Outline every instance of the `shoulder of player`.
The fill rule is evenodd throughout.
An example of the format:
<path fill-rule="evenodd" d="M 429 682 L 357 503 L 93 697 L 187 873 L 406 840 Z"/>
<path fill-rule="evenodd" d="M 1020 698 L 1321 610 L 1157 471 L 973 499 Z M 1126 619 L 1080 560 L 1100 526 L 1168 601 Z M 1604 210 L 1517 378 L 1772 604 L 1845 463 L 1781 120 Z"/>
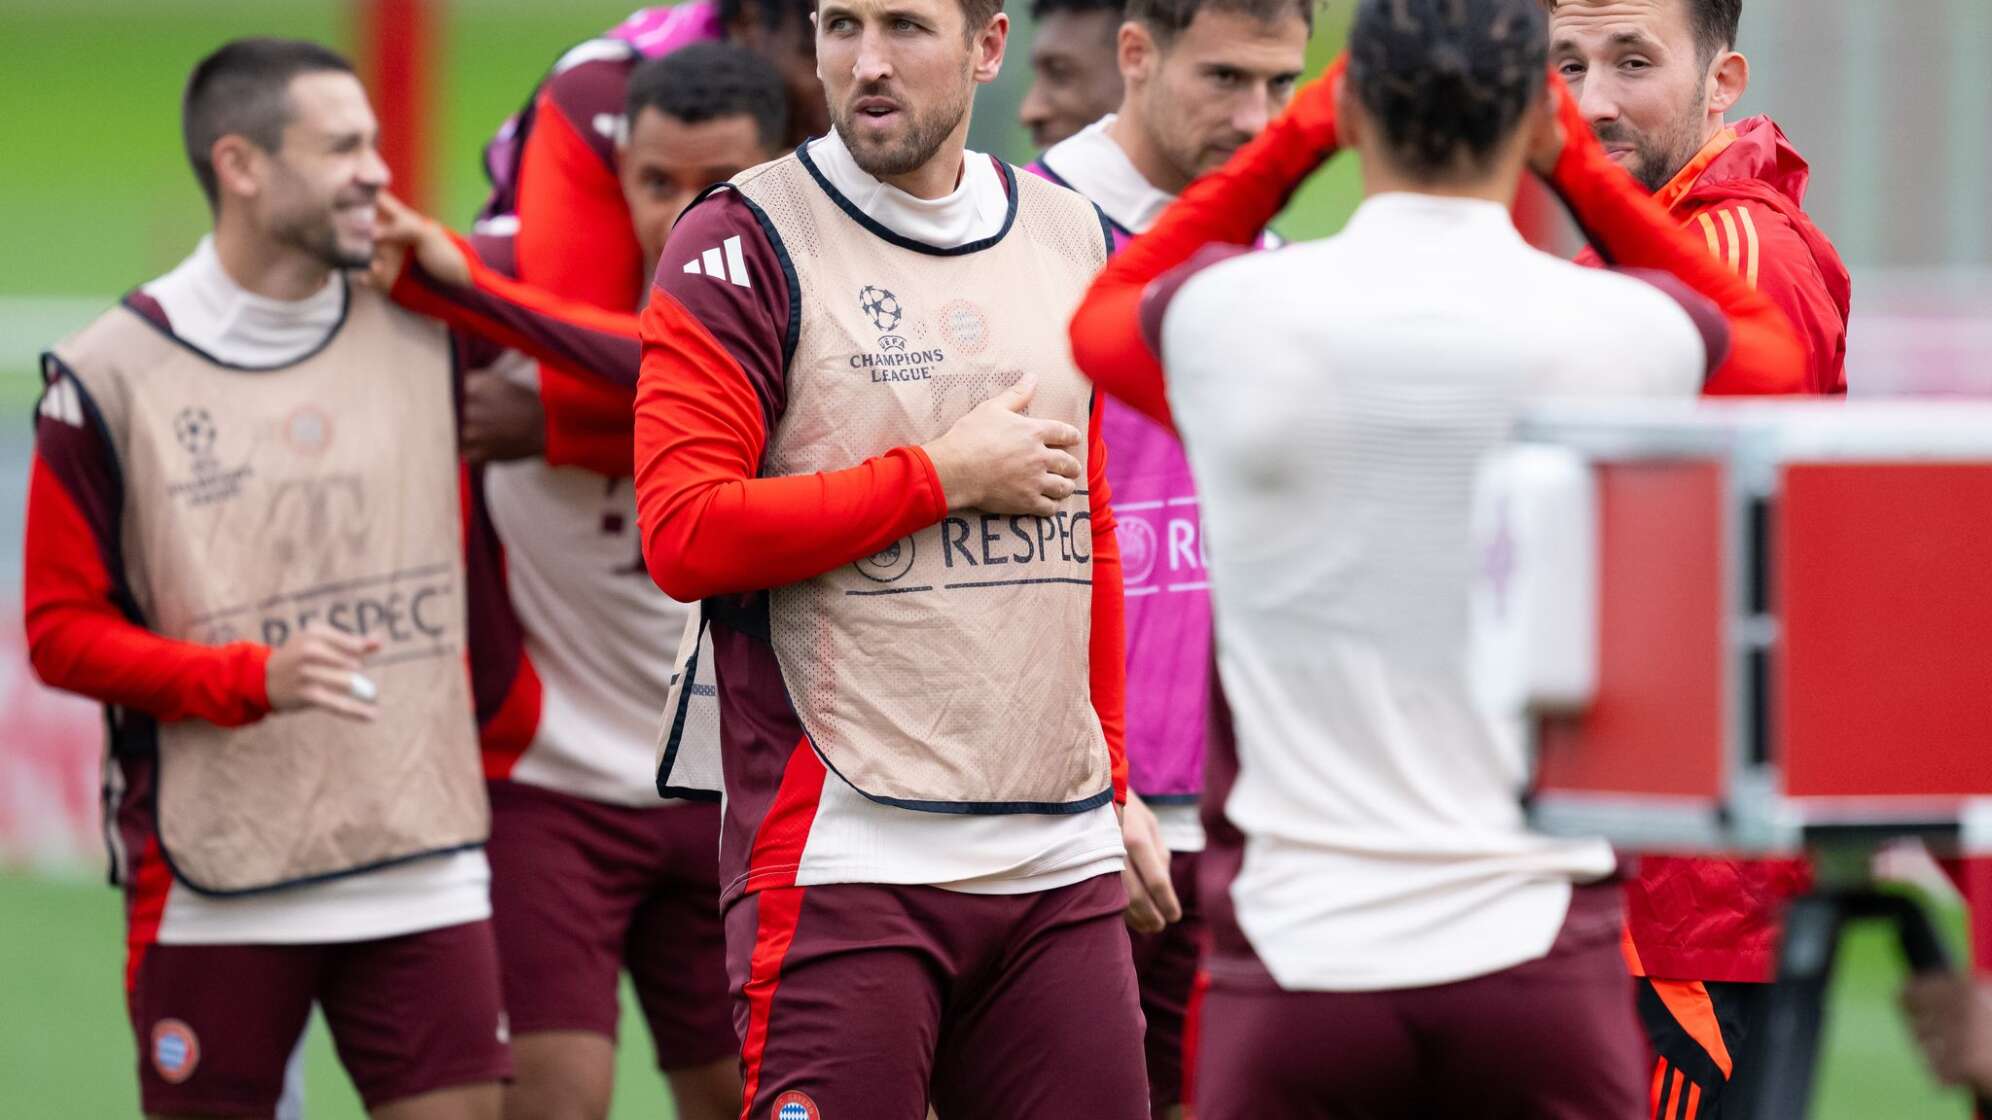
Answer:
<path fill-rule="evenodd" d="M 1778 208 L 1762 201 L 1740 197 L 1708 201 L 1693 211 L 1684 222 L 1691 233 L 1701 236 L 1712 255 L 1718 257 L 1754 286 L 1761 286 L 1768 274 L 1789 280 L 1809 277 L 1824 282 L 1805 237 Z"/>
<path fill-rule="evenodd" d="M 543 98 L 563 115 L 576 132 L 589 140 L 613 143 L 626 105 L 628 81 L 636 59 L 628 45 L 608 40 L 591 40 L 570 50 L 557 64 L 543 84 Z"/>
<path fill-rule="evenodd" d="M 689 207 L 671 232 L 654 277 L 655 286 L 674 297 L 695 315 L 702 318 L 729 307 L 736 316 L 744 307 L 759 306 L 771 319 L 793 319 L 797 297 L 794 270 L 786 251 L 757 206 L 732 185 L 723 184 L 708 191 Z"/>

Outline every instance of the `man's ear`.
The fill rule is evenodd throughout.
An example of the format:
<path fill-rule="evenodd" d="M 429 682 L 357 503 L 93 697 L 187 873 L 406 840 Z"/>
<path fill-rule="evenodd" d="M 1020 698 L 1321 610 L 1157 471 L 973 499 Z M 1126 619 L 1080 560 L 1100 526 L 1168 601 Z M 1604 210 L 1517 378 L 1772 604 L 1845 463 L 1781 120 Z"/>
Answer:
<path fill-rule="evenodd" d="M 1750 74 L 1749 62 L 1743 54 L 1732 50 L 1724 52 L 1710 72 L 1708 106 L 1712 113 L 1726 114 L 1740 102 L 1748 89 Z"/>
<path fill-rule="evenodd" d="M 1129 20 L 1122 23 L 1117 33 L 1116 45 L 1117 63 L 1124 82 L 1130 85 L 1149 80 L 1160 55 L 1160 49 L 1149 29 L 1138 21 Z"/>
<path fill-rule="evenodd" d="M 218 190 L 224 196 L 254 197 L 260 193 L 262 153 L 257 146 L 244 136 L 230 134 L 218 138 L 210 150 L 210 158 L 215 171 Z"/>
<path fill-rule="evenodd" d="M 1007 14 L 999 11 L 983 29 L 977 33 L 974 78 L 979 84 L 987 84 L 996 80 L 1006 53 L 1007 37 L 1010 26 Z"/>
<path fill-rule="evenodd" d="M 1340 145 L 1344 151 L 1355 151 L 1360 144 L 1367 121 L 1357 105 L 1353 90 L 1349 86 L 1346 73 L 1335 75 L 1332 93 L 1336 112 L 1335 129 Z"/>

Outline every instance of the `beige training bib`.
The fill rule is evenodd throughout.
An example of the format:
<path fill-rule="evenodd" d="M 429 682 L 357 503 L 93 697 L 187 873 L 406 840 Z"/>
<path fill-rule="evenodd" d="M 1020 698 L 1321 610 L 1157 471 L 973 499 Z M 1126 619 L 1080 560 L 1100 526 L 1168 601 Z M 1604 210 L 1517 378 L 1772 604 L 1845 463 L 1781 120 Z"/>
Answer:
<path fill-rule="evenodd" d="M 321 351 L 272 371 L 231 368 L 168 336 L 127 308 L 114 309 L 55 350 L 98 407 L 123 474 L 122 542 L 129 585 L 147 627 L 168 637 L 211 645 L 247 639 L 279 646 L 308 623 L 383 639 L 365 673 L 378 688 L 378 717 L 364 724 L 321 712 L 275 714 L 239 729 L 187 721 L 159 724 L 158 829 L 169 862 L 180 879 L 203 893 L 230 894 L 343 875 L 417 856 L 480 844 L 489 830 L 465 661 L 465 598 L 451 358 L 444 330 L 394 308 L 369 288 L 351 285 L 346 319 Z"/>
<path fill-rule="evenodd" d="M 1089 689 L 1092 533 L 1084 485 L 1051 517 L 1013 517 L 961 510 L 865 559 L 770 594 L 770 635 L 790 695 L 820 754 L 852 786 L 878 801 L 936 811 L 1067 812 L 1099 805 L 1110 795 L 1109 760 Z M 899 239 L 850 207 L 800 154 L 736 179 L 736 189 L 766 215 L 794 269 L 803 312 L 786 382 L 787 407 L 764 455 L 763 474 L 781 476 L 847 468 L 894 448 L 936 439 L 970 409 L 1032 372 L 1039 382 L 1029 413 L 1088 430 L 1091 388 L 1071 364 L 1064 325 L 1106 255 L 1105 232 L 1094 208 L 1076 194 L 1004 166 L 1014 210 L 1001 235 L 962 250 L 938 251 Z"/>

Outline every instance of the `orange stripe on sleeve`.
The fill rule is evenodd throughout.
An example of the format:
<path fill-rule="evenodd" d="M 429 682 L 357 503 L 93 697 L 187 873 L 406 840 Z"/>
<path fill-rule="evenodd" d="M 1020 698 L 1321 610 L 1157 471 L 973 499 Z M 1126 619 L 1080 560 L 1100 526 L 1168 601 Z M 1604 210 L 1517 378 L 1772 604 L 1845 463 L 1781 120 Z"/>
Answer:
<path fill-rule="evenodd" d="M 1741 244 L 1732 210 L 1723 210 L 1719 215 L 1727 247 L 1726 259 L 1731 269 L 1740 275 L 1742 271 L 1741 252 Z"/>
<path fill-rule="evenodd" d="M 1746 262 L 1744 275 L 1748 283 L 1754 288 L 1758 286 L 1761 250 L 1757 231 L 1748 207 L 1739 207 L 1737 212 L 1740 218 L 1745 236 L 1744 258 Z"/>
<path fill-rule="evenodd" d="M 1708 249 L 1711 255 L 1720 258 L 1722 254 L 1716 228 L 1708 213 L 1704 212 L 1697 216 L 1706 238 Z"/>

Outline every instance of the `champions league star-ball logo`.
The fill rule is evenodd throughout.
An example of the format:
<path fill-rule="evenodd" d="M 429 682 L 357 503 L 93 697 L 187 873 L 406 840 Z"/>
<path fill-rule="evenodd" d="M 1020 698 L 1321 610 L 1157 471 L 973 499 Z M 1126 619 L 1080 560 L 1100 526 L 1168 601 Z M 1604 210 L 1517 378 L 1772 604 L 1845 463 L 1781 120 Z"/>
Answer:
<path fill-rule="evenodd" d="M 872 286 L 865 286 L 859 296 L 861 309 L 868 315 L 875 328 L 882 333 L 891 333 L 902 320 L 902 310 L 894 294 L 887 290 Z"/>
<path fill-rule="evenodd" d="M 174 424 L 176 439 L 187 453 L 196 460 L 209 458 L 217 437 L 216 427 L 208 411 L 199 407 L 188 407 L 182 409 L 175 418 Z"/>

